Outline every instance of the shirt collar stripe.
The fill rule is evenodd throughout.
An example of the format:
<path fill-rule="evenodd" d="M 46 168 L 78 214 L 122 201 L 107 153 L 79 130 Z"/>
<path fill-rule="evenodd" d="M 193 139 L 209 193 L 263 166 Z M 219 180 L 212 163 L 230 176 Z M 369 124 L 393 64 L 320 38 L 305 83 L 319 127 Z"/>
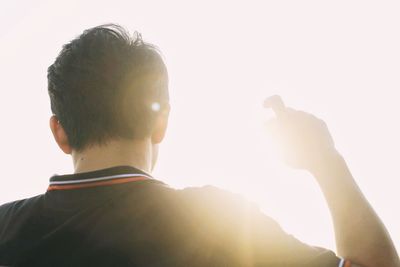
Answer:
<path fill-rule="evenodd" d="M 112 179 L 108 178 L 108 180 L 102 180 L 88 183 L 76 184 L 50 185 L 46 191 L 61 190 L 80 189 L 84 188 L 101 186 L 119 184 L 131 182 L 140 181 L 151 179 L 147 176 L 140 175 L 135 175 L 135 177 L 130 176 L 132 177 L 124 178 L 116 178 Z"/>
<path fill-rule="evenodd" d="M 72 184 L 87 183 L 101 181 L 113 179 L 119 179 L 129 177 L 145 177 L 148 179 L 152 179 L 151 177 L 146 175 L 140 174 L 121 174 L 117 175 L 113 175 L 100 177 L 92 178 L 77 180 L 57 181 L 50 181 L 50 186 L 55 185 L 63 185 Z"/>

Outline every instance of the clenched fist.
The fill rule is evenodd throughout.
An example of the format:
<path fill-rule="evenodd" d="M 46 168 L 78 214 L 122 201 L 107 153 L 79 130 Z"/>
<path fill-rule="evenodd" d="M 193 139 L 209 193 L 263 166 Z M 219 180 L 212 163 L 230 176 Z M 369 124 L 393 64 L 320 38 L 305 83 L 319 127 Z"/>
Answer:
<path fill-rule="evenodd" d="M 311 114 L 285 107 L 279 96 L 273 96 L 265 100 L 264 107 L 268 108 L 272 108 L 277 117 L 267 122 L 267 130 L 282 151 L 285 160 L 291 167 L 308 170 L 312 172 L 327 160 L 331 155 L 337 154 L 332 137 L 324 121 L 321 120 Z"/>

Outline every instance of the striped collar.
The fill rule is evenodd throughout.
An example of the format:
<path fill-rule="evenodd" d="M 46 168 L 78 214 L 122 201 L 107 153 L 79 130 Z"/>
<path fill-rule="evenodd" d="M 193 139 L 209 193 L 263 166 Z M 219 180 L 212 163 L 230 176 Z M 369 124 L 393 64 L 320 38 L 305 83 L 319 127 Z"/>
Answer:
<path fill-rule="evenodd" d="M 153 179 L 153 177 L 145 172 L 133 167 L 129 166 L 119 166 L 115 167 L 88 172 L 82 173 L 63 175 L 55 175 L 50 178 L 50 182 L 47 191 L 60 190 L 68 190 L 111 185 Z"/>

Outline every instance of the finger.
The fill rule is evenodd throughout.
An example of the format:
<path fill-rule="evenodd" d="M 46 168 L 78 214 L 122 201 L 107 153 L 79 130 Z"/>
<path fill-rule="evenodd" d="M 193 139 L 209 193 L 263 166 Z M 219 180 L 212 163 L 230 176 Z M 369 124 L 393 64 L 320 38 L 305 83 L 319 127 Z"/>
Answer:
<path fill-rule="evenodd" d="M 264 101 L 264 105 L 262 105 L 266 108 L 271 108 L 276 115 L 277 117 L 281 117 L 286 111 L 286 108 L 280 96 L 278 95 L 274 95 L 269 97 Z"/>

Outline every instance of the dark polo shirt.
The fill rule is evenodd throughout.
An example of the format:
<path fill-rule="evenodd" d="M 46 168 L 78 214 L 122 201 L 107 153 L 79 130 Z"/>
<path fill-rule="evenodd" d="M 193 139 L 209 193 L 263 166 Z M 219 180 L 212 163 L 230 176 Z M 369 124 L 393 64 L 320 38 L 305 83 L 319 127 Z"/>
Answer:
<path fill-rule="evenodd" d="M 174 189 L 133 167 L 121 166 L 92 172 L 51 177 L 49 187 L 46 193 L 35 197 L 0 205 L 0 265 L 17 266 L 150 266 L 216 266 L 262 266 L 281 267 L 285 266 L 336 267 L 345 264 L 333 252 L 309 246 L 286 234 L 275 221 L 263 214 L 253 205 L 247 202 L 239 196 L 210 186 L 199 188 Z"/>

